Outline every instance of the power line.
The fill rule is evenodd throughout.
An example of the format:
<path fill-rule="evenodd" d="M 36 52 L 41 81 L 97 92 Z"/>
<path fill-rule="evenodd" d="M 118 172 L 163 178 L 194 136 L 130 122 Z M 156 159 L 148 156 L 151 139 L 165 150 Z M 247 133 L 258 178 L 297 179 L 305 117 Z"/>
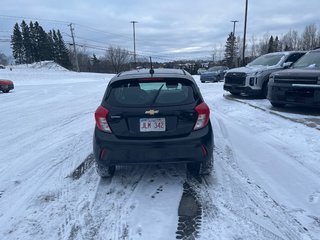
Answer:
<path fill-rule="evenodd" d="M 75 23 L 74 25 L 89 29 L 90 30 L 95 32 L 104 33 L 104 34 L 117 36 L 128 39 L 132 39 L 130 37 L 120 34 L 110 32 L 102 30 L 101 30 L 87 26 L 81 24 Z"/>
<path fill-rule="evenodd" d="M 130 37 L 123 35 L 109 32 L 97 29 L 87 26 L 80 24 L 74 24 L 73 22 L 73 25 L 79 26 L 90 30 L 91 31 L 116 36 L 126 39 L 131 39 Z M 153 52 L 140 52 L 142 53 L 147 55 L 142 55 L 143 56 L 149 57 L 151 54 L 154 58 L 157 57 L 163 59 L 171 59 L 170 57 L 158 55 L 157 53 Z M 46 19 L 39 18 L 35 19 L 35 20 L 51 22 L 55 23 L 59 23 L 69 25 L 68 22 L 58 20 Z M 86 44 L 82 44 L 82 46 L 87 47 L 89 47 L 93 49 L 106 51 L 106 48 L 102 47 L 103 46 L 96 45 L 90 44 L 92 45 Z M 21 17 L 23 16 L 18 16 L 0 15 L 0 18 L 21 19 L 27 19 L 29 20 L 31 18 Z M 79 39 L 81 39 L 89 41 L 100 44 L 107 44 L 109 43 L 105 43 L 86 38 L 82 37 L 74 36 L 74 38 Z M 211 49 L 210 50 L 206 50 L 194 51 L 189 54 L 193 54 L 202 53 L 210 53 L 214 50 Z M 10 42 L 10 39 L 2 39 L 1 42 Z M 183 56 L 179 58 L 189 58 L 191 57 L 187 57 Z M 64 34 L 72 38 L 69 34 L 65 33 Z M 74 48 L 77 44 L 73 44 Z M 81 46 L 78 43 L 77 46 Z M 146 42 L 145 40 L 142 42 Z"/>
<path fill-rule="evenodd" d="M 32 19 L 28 17 L 17 16 L 1 15 L 0 14 L 0 18 L 18 19 L 28 20 L 33 21 L 44 21 L 51 22 L 55 23 L 68 24 L 68 22 L 59 20 L 44 19 L 40 18 L 35 18 L 33 17 Z"/>

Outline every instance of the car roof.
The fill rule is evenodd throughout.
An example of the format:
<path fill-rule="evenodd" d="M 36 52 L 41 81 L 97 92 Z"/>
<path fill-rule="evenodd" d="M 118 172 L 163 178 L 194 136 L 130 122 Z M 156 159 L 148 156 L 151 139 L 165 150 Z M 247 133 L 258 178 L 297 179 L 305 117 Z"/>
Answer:
<path fill-rule="evenodd" d="M 112 83 L 119 80 L 129 79 L 146 78 L 181 78 L 188 79 L 194 82 L 195 82 L 192 76 L 186 71 L 182 69 L 174 69 L 162 68 L 159 68 L 155 69 L 141 69 L 122 72 L 117 75 L 110 80 L 110 83 Z M 152 74 L 152 70 L 155 72 Z"/>
<path fill-rule="evenodd" d="M 283 54 L 287 56 L 287 55 L 297 53 L 305 53 L 308 51 L 302 51 L 298 50 L 300 51 L 285 51 L 275 52 L 264 54 L 265 55 L 276 55 Z"/>
<path fill-rule="evenodd" d="M 320 52 L 320 48 L 316 48 L 316 49 L 309 51 L 312 52 Z"/>

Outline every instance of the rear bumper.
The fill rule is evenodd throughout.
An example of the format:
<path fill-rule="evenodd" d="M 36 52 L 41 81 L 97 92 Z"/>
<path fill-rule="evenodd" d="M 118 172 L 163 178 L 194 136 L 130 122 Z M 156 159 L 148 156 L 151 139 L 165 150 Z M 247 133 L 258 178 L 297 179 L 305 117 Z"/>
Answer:
<path fill-rule="evenodd" d="M 224 90 L 231 92 L 238 93 L 242 93 L 250 95 L 259 95 L 261 94 L 261 90 L 252 89 L 251 87 L 245 86 L 241 86 L 228 84 L 224 84 L 223 89 L 224 87 Z"/>
<path fill-rule="evenodd" d="M 219 81 L 219 77 L 217 76 L 200 76 L 200 81 L 205 82 L 205 81 L 214 82 L 218 82 Z"/>
<path fill-rule="evenodd" d="M 14 89 L 14 85 L 13 84 L 3 85 L 5 84 L 1 85 L 0 86 L 0 91 L 6 90 L 10 90 Z"/>
<path fill-rule="evenodd" d="M 212 159 L 214 142 L 211 124 L 207 124 L 209 125 L 203 129 L 192 132 L 190 135 L 184 137 L 160 139 L 122 139 L 118 138 L 112 134 L 105 133 L 96 128 L 94 134 L 93 145 L 94 155 L 97 163 L 105 166 L 112 165 L 148 164 L 174 163 L 203 162 Z"/>
<path fill-rule="evenodd" d="M 269 84 L 268 97 L 269 101 L 275 103 L 286 104 L 303 106 L 316 107 L 320 107 L 320 88 L 310 87 L 305 86 L 303 87 L 295 87 L 282 84 Z"/>

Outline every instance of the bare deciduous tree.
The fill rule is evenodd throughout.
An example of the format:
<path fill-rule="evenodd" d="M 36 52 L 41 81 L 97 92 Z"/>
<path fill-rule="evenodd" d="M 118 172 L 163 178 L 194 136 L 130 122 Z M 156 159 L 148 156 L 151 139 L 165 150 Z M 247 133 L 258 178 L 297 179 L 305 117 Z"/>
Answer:
<path fill-rule="evenodd" d="M 306 26 L 304 31 L 302 35 L 302 49 L 305 50 L 311 50 L 317 47 L 317 28 L 315 24 L 311 24 L 307 26 Z"/>
<path fill-rule="evenodd" d="M 128 50 L 120 48 L 121 47 L 114 47 L 110 46 L 107 50 L 106 55 L 106 59 L 110 62 L 113 67 L 115 73 L 118 73 L 122 71 L 125 64 L 129 63 L 131 56 Z"/>
<path fill-rule="evenodd" d="M 299 46 L 301 41 L 299 37 L 298 32 L 294 30 L 290 30 L 283 36 L 281 40 L 282 44 L 282 49 L 287 51 L 288 50 L 297 50 L 301 49 L 301 46 Z"/>

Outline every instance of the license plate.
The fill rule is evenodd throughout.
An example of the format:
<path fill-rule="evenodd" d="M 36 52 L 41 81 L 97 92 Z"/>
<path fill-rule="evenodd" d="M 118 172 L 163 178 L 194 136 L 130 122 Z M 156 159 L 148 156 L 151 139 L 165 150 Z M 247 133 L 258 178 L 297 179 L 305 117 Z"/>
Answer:
<path fill-rule="evenodd" d="M 141 118 L 140 121 L 140 132 L 160 132 L 165 131 L 165 118 Z"/>

